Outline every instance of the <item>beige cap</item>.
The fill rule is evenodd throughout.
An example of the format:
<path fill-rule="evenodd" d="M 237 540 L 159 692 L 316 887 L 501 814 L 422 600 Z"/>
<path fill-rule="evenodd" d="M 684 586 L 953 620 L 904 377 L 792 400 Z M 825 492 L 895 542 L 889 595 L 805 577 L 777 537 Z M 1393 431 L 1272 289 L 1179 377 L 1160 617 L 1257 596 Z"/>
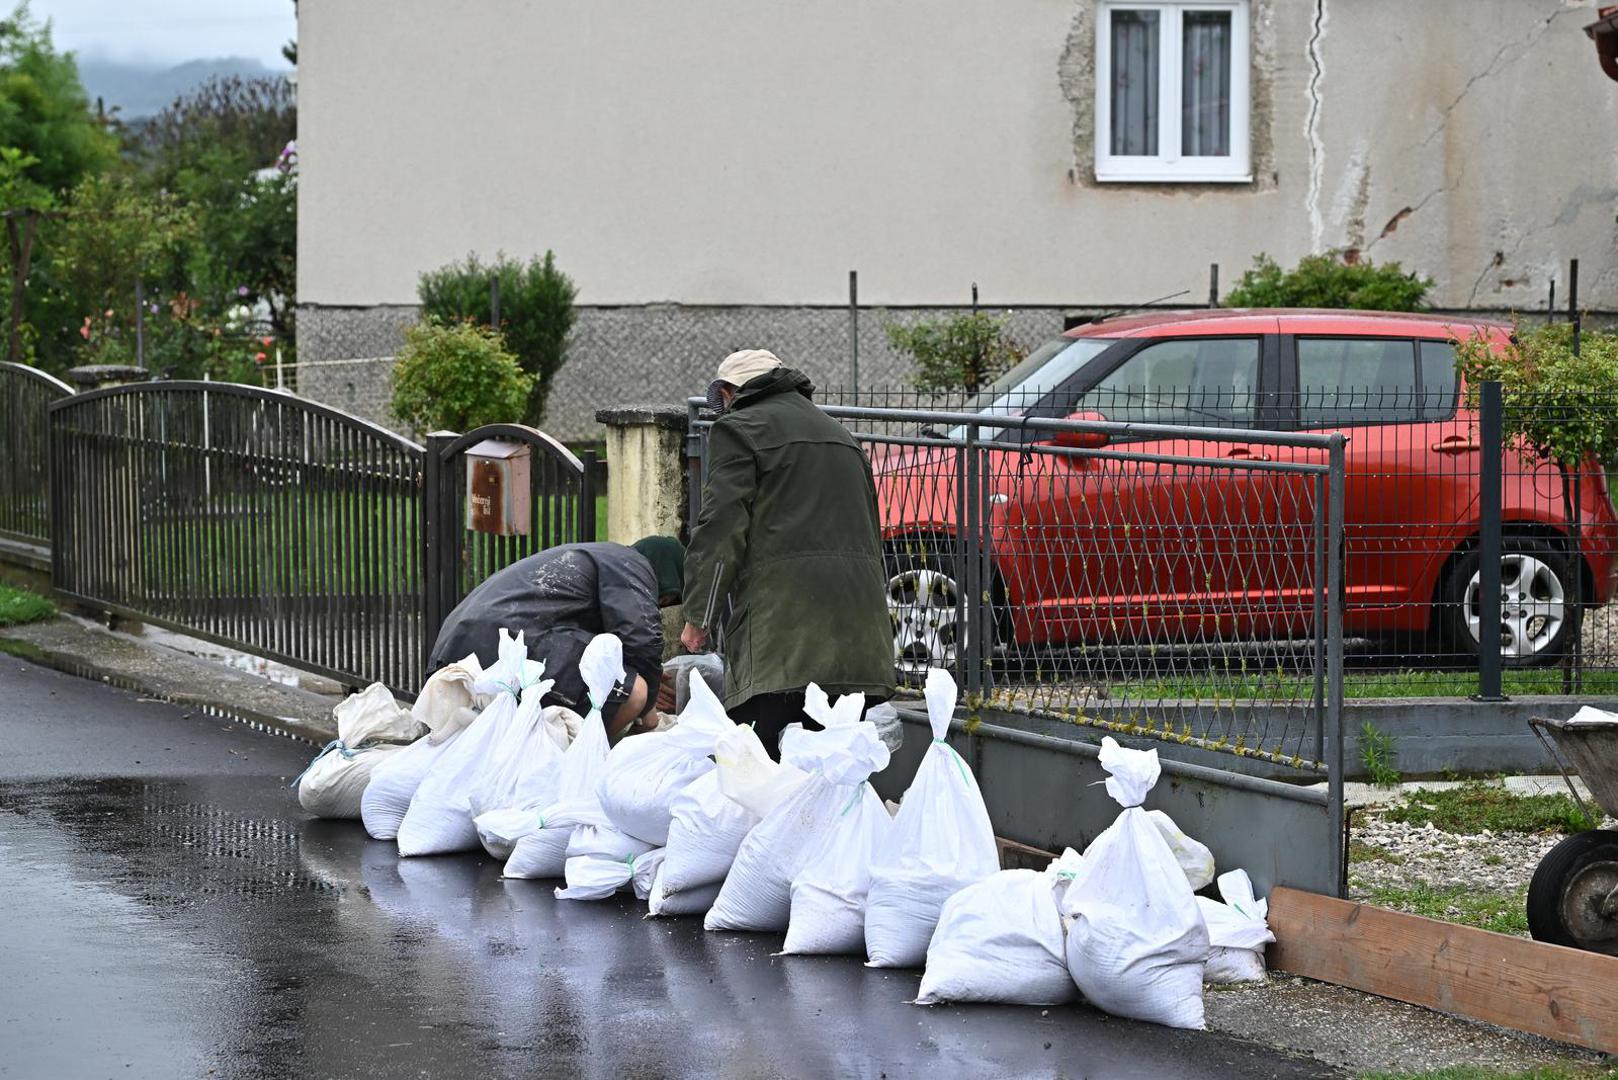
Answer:
<path fill-rule="evenodd" d="M 767 350 L 752 349 L 735 352 L 726 357 L 719 366 L 716 379 L 709 386 L 707 396 L 709 406 L 716 410 L 722 408 L 723 400 L 719 393 L 720 386 L 741 387 L 754 378 L 783 366 L 779 358 Z"/>

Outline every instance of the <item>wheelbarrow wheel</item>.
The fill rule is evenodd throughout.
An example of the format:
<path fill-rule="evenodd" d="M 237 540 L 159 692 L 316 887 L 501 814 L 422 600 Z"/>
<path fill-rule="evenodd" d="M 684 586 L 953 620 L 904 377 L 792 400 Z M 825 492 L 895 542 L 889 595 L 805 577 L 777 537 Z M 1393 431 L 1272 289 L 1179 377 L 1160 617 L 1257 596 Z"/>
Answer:
<path fill-rule="evenodd" d="M 1618 956 L 1618 831 L 1594 830 L 1569 836 L 1548 852 L 1534 872 L 1527 892 L 1526 911 L 1530 934 L 1536 940 Z"/>

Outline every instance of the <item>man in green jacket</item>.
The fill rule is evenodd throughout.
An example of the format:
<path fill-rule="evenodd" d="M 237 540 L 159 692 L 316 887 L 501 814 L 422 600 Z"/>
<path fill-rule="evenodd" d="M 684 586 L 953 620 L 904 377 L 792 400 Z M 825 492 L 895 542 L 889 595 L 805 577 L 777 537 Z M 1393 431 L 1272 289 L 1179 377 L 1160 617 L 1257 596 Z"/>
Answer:
<path fill-rule="evenodd" d="M 895 686 L 892 627 L 888 611 L 876 492 L 868 459 L 848 430 L 813 405 L 811 382 L 767 351 L 749 350 L 726 357 L 709 392 L 710 405 L 722 411 L 711 430 L 701 513 L 686 555 L 684 645 L 690 652 L 702 651 L 730 601 L 731 614 L 724 628 L 727 710 L 738 723 L 751 723 L 773 757 L 783 728 L 796 720 L 814 726 L 802 712 L 805 687 L 814 681 L 831 694 L 865 692 L 868 706 L 892 697 Z"/>

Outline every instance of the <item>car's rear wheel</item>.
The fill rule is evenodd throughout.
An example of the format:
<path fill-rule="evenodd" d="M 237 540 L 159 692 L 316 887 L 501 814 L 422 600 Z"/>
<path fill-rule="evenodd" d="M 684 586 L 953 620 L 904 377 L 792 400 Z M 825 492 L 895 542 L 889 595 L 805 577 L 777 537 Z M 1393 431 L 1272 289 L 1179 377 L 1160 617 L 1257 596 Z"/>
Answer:
<path fill-rule="evenodd" d="M 943 548 L 947 541 L 926 539 L 898 541 L 888 545 L 885 554 L 888 607 L 892 624 L 895 668 L 901 684 L 919 685 L 925 680 L 927 668 L 940 667 L 955 671 L 962 652 L 961 606 L 964 601 L 952 554 Z"/>
<path fill-rule="evenodd" d="M 1504 537 L 1500 579 L 1501 601 L 1499 633 L 1502 663 L 1510 667 L 1530 667 L 1553 663 L 1566 652 L 1580 625 L 1582 610 L 1577 601 L 1573 565 L 1568 555 L 1554 544 L 1538 537 Z M 1450 640 L 1465 652 L 1476 656 L 1483 633 L 1481 618 L 1481 571 L 1479 554 L 1475 548 L 1457 560 L 1446 582 L 1444 616 Z"/>

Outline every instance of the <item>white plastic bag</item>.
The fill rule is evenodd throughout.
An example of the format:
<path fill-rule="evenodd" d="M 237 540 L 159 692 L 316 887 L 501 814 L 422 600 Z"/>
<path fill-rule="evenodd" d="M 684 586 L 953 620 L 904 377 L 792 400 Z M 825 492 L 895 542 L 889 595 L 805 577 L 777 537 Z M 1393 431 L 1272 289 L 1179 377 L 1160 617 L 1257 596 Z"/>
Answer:
<path fill-rule="evenodd" d="M 603 812 L 615 828 L 660 848 L 668 842 L 673 800 L 693 781 L 715 768 L 709 757 L 722 737 L 735 728 L 716 695 L 701 678 L 692 684 L 690 701 L 675 725 L 668 729 L 624 738 L 609 752 L 596 790 Z"/>
<path fill-rule="evenodd" d="M 422 856 L 472 850 L 480 845 L 470 798 L 482 775 L 501 760 L 496 758 L 501 746 L 508 743 L 513 726 L 519 724 L 519 702 L 526 688 L 538 691 L 525 723 L 538 716 L 537 700 L 548 688 L 542 678 L 544 665 L 529 661 L 522 630 L 513 637 L 502 628 L 499 635 L 498 659 L 475 688 L 481 693 L 496 693 L 495 699 L 454 741 L 453 746 L 436 760 L 416 791 L 397 833 L 400 856 Z"/>
<path fill-rule="evenodd" d="M 509 807 L 486 811 L 474 817 L 474 826 L 478 834 L 480 844 L 494 858 L 504 861 L 509 858 L 519 840 L 539 828 L 539 808 L 530 807 Z"/>
<path fill-rule="evenodd" d="M 436 735 L 420 739 L 377 763 L 373 768 L 361 799 L 361 819 L 368 834 L 376 840 L 396 839 L 401 824 L 420 785 L 436 763 L 458 740 L 465 729 L 458 729 L 447 734 L 442 741 L 435 741 Z"/>
<path fill-rule="evenodd" d="M 568 846 L 565 867 L 566 887 L 554 890 L 557 899 L 595 900 L 607 898 L 634 880 L 636 859 L 654 850 L 653 846 L 606 825 L 582 825 L 574 830 Z"/>
<path fill-rule="evenodd" d="M 610 747 L 600 710 L 615 684 L 623 678 L 622 643 L 615 635 L 605 634 L 593 638 L 581 655 L 580 668 L 592 706 L 563 758 L 556 801 L 537 812 L 535 829 L 518 838 L 503 871 L 505 877 L 522 879 L 563 877 L 571 834 L 581 824 L 605 823 L 595 791 Z"/>
<path fill-rule="evenodd" d="M 649 916 L 657 917 L 705 914 L 710 909 L 722 886 L 722 880 L 677 891 L 669 890 L 664 883 L 666 859 L 657 867 L 647 898 Z"/>
<path fill-rule="evenodd" d="M 918 967 L 924 964 L 930 939 L 945 901 L 961 889 L 999 871 L 998 848 L 978 784 L 961 756 L 945 742 L 958 694 L 956 683 L 946 671 L 936 668 L 929 670 L 924 691 L 934 739 L 902 801 L 886 841 L 873 860 L 865 921 L 865 943 L 871 967 Z"/>
<path fill-rule="evenodd" d="M 1220 875 L 1216 883 L 1224 903 L 1200 896 L 1196 898 L 1207 927 L 1211 946 L 1203 981 L 1211 983 L 1262 982 L 1265 978 L 1264 946 L 1276 939 L 1267 926 L 1267 902 L 1254 896 L 1251 882 L 1245 870 L 1237 869 Z"/>
<path fill-rule="evenodd" d="M 812 683 L 806 692 L 806 712 L 826 726 L 823 731 L 805 732 L 799 724 L 787 727 L 781 742 L 783 760 L 811 775 L 777 803 L 747 835 L 704 924 L 708 930 L 786 930 L 792 915 L 792 888 L 795 881 L 820 850 L 823 835 L 834 828 L 845 811 L 865 806 L 868 775 L 886 766 L 890 755 L 871 724 L 859 721 L 864 695 L 846 695 L 832 708 L 820 688 Z M 864 882 L 855 882 L 859 895 L 842 898 L 863 910 Z M 858 820 L 872 828 L 862 808 Z M 828 878 L 823 884 L 837 888 Z"/>
<path fill-rule="evenodd" d="M 338 739 L 351 748 L 358 748 L 373 742 L 403 744 L 412 742 L 426 733 L 426 727 L 396 701 L 388 688 L 380 683 L 373 683 L 357 693 L 350 695 L 333 708 L 333 716 L 337 723 Z"/>
<path fill-rule="evenodd" d="M 919 1004 L 971 1002 L 1042 1005 L 1062 1004 L 1078 998 L 1078 990 L 1068 970 L 1062 921 L 1049 874 L 1026 869 L 1000 871 L 956 893 L 944 905 L 926 953 L 926 964 L 917 1000 Z"/>
<path fill-rule="evenodd" d="M 1146 815 L 1162 837 L 1186 875 L 1190 887 L 1194 892 L 1204 888 L 1213 882 L 1215 877 L 1215 860 L 1209 848 L 1181 831 L 1169 815 L 1162 810 L 1150 810 Z"/>
<path fill-rule="evenodd" d="M 1156 750 L 1125 750 L 1110 736 L 1103 739 L 1099 762 L 1108 771 L 1107 792 L 1124 807 L 1116 820 L 1085 850 L 1082 870 L 1062 896 L 1062 913 L 1072 917 L 1068 930 L 1067 953 L 1069 972 L 1087 999 L 1105 1012 L 1173 1027 L 1199 1029 L 1205 1027 L 1202 997 L 1203 967 L 1209 948 L 1208 932 L 1185 873 L 1158 827 L 1140 806 L 1161 772 Z"/>
<path fill-rule="evenodd" d="M 351 749 L 340 740 L 333 740 L 322 749 L 293 783 L 297 790 L 300 806 L 313 816 L 329 819 L 361 819 L 363 797 L 374 770 L 391 754 L 405 750 L 404 745 L 380 744 L 355 750 Z"/>
<path fill-rule="evenodd" d="M 488 702 L 473 689 L 483 676 L 482 667 L 476 655 L 472 654 L 457 662 L 449 664 L 433 673 L 423 686 L 412 708 L 412 717 L 430 731 L 429 737 L 435 744 L 444 742 L 469 725 Z"/>

